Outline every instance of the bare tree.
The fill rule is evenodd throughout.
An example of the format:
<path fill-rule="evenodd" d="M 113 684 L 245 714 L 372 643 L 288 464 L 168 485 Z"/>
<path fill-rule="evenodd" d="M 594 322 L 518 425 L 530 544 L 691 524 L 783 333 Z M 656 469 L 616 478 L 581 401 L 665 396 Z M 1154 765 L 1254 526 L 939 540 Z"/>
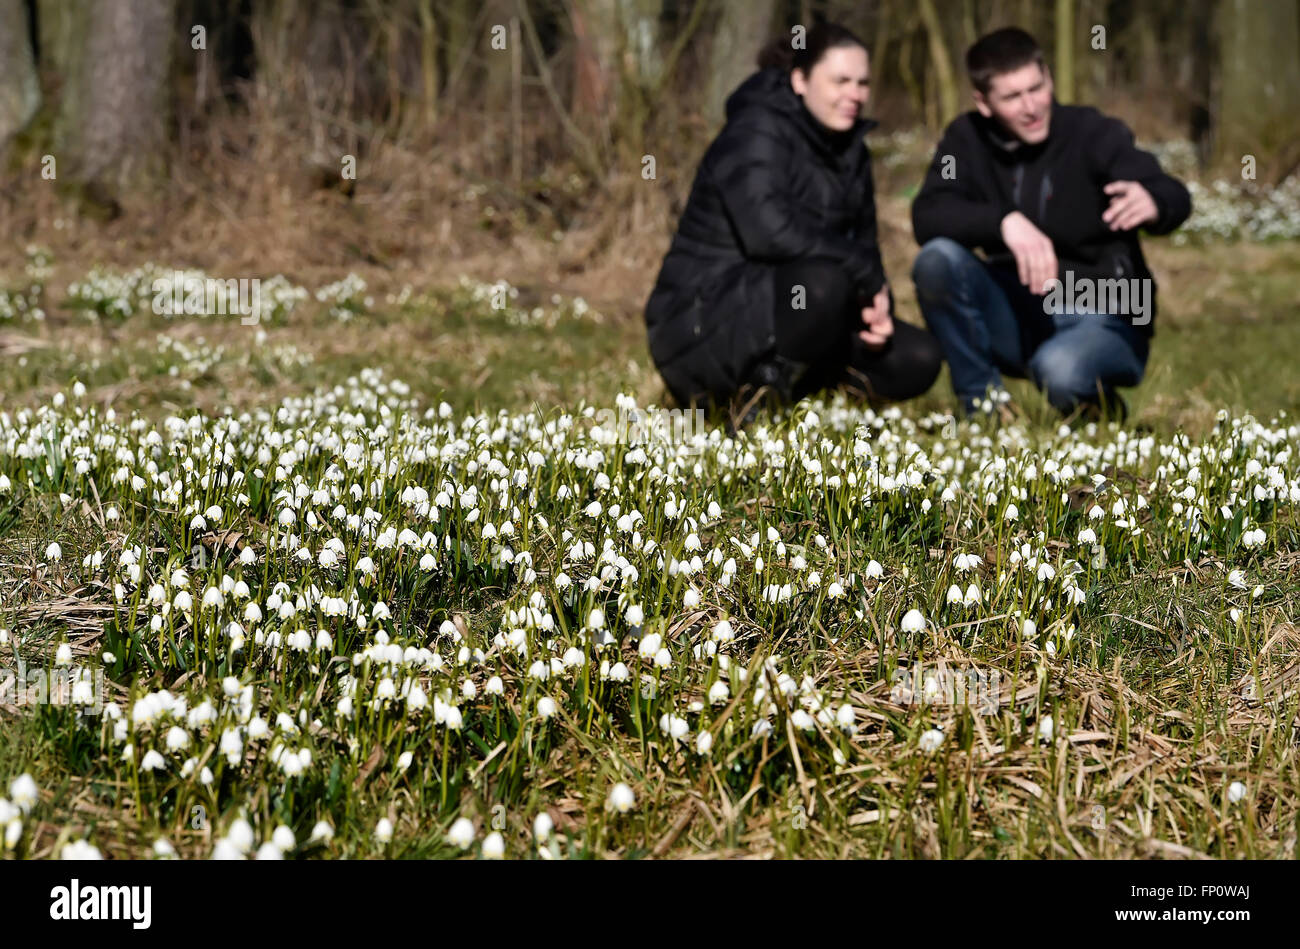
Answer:
<path fill-rule="evenodd" d="M 29 24 L 24 3 L 20 0 L 0 0 L 0 155 L 4 151 L 10 139 L 25 128 L 37 112 L 41 101 L 40 89 L 30 39 Z"/>
<path fill-rule="evenodd" d="M 1300 159 L 1300 148 L 1297 143 L 1295 115 L 1300 112 L 1300 9 L 1295 2 L 1273 3 L 1266 0 L 1223 0 L 1218 11 L 1222 84 L 1218 114 L 1217 153 L 1220 160 L 1234 165 L 1253 155 L 1263 176 L 1270 171 L 1279 175 L 1289 172 Z"/>
<path fill-rule="evenodd" d="M 1075 36 L 1076 30 L 1074 0 L 1056 0 L 1056 14 L 1055 33 L 1056 47 L 1053 77 L 1056 96 L 1062 103 L 1073 103 L 1076 98 L 1075 75 Z"/>
<path fill-rule="evenodd" d="M 918 11 L 927 33 L 934 79 L 936 84 L 939 110 L 938 124 L 945 127 L 959 112 L 959 93 L 951 58 L 944 37 L 940 19 L 932 0 L 918 0 Z"/>
<path fill-rule="evenodd" d="M 113 193 L 154 181 L 162 171 L 167 150 L 170 114 L 169 79 L 172 48 L 176 41 L 174 0 L 115 0 L 111 2 L 70 1 L 62 6 L 69 16 L 67 42 L 77 51 L 66 64 L 69 70 L 61 99 L 55 142 L 75 180 L 96 184 Z"/>
<path fill-rule="evenodd" d="M 755 68 L 756 56 L 770 36 L 775 0 L 721 0 L 721 13 L 713 39 L 713 52 L 708 93 L 705 108 L 707 121 L 716 126 L 725 119 L 725 105 L 727 97 Z M 813 24 L 803 24 L 808 29 Z"/>

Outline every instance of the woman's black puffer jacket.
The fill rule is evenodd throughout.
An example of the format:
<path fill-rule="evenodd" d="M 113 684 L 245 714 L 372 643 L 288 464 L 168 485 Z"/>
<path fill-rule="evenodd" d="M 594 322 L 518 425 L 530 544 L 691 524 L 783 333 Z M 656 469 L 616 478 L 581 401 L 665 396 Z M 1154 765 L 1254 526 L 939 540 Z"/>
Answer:
<path fill-rule="evenodd" d="M 834 134 L 815 120 L 791 87 L 788 72 L 770 67 L 753 74 L 727 100 L 725 125 L 702 159 L 684 213 L 645 310 L 651 356 L 678 404 L 725 401 L 745 382 L 754 366 L 773 351 L 776 265 L 796 259 L 819 258 L 840 262 L 867 303 L 885 281 L 877 240 L 872 174 L 863 135 L 877 123 L 861 118 L 848 133 Z"/>

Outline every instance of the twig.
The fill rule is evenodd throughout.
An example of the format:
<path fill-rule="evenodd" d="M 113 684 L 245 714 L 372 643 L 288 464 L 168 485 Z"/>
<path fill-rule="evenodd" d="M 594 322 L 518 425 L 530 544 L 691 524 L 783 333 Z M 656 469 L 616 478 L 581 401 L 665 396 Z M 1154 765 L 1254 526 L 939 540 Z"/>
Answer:
<path fill-rule="evenodd" d="M 563 105 L 548 68 L 535 27 L 527 8 L 526 0 L 516 0 L 516 4 L 541 81 L 548 98 L 555 110 L 564 130 L 573 140 L 577 149 L 576 159 L 593 180 L 599 180 L 602 176 L 602 169 L 595 150 L 590 141 L 573 122 Z"/>

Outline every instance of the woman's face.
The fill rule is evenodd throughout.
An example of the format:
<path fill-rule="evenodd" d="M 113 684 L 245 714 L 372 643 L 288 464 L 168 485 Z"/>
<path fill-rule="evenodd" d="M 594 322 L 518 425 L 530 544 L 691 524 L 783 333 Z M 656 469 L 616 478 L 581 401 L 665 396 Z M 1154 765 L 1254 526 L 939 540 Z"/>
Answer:
<path fill-rule="evenodd" d="M 869 97 L 869 64 L 867 51 L 860 46 L 851 45 L 830 48 L 806 75 L 797 68 L 790 73 L 793 90 L 802 97 L 809 112 L 822 124 L 835 131 L 846 131 L 852 127 Z"/>

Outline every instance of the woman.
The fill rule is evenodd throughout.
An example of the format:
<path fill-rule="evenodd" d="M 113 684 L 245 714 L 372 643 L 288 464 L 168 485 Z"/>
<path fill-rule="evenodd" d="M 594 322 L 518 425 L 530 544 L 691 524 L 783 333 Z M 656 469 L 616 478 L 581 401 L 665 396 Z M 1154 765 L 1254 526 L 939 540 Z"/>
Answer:
<path fill-rule="evenodd" d="M 759 56 L 759 69 L 732 94 L 726 105 L 726 124 L 702 160 L 676 234 L 645 309 L 651 355 L 674 398 L 682 405 L 750 402 L 746 422 L 753 417 L 758 395 L 767 390 L 785 404 L 829 386 L 848 385 L 876 402 L 908 399 L 927 391 L 939 372 L 942 351 L 927 331 L 895 321 L 878 247 L 871 169 L 863 135 L 877 123 L 859 117 L 870 92 L 867 49 L 848 29 L 823 23 L 808 32 L 803 49 L 793 49 L 789 37 L 776 40 Z"/>

